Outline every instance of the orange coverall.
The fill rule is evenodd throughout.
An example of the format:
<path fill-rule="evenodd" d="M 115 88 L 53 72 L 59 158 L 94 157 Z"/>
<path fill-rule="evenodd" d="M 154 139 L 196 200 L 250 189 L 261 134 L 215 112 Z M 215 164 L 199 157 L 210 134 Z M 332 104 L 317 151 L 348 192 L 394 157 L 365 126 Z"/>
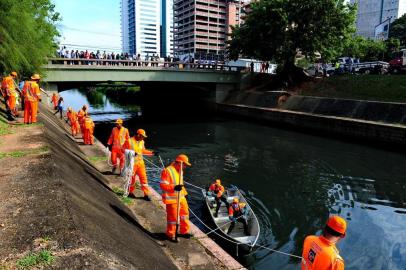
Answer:
<path fill-rule="evenodd" d="M 57 108 L 56 107 L 58 104 L 58 96 L 54 93 L 53 92 L 52 98 L 53 108 Z"/>
<path fill-rule="evenodd" d="M 84 132 L 83 136 L 84 144 L 94 145 L 94 139 L 93 134 L 95 125 L 91 118 L 88 116 L 86 116 L 84 120 Z"/>
<path fill-rule="evenodd" d="M 67 117 L 69 121 L 71 127 L 71 131 L 73 137 L 74 136 L 78 134 L 80 126 L 79 125 L 77 114 L 76 112 L 72 110 L 70 113 L 68 110 L 67 115 Z"/>
<path fill-rule="evenodd" d="M 86 110 L 80 109 L 77 116 L 78 117 L 78 121 L 80 126 L 80 130 L 82 134 L 83 137 L 84 129 L 84 125 L 83 127 L 85 115 L 86 114 Z"/>
<path fill-rule="evenodd" d="M 170 238 L 174 238 L 176 234 L 177 203 L 178 193 L 174 189 L 175 185 L 178 185 L 180 181 L 180 177 L 179 173 L 173 165 L 170 165 L 163 170 L 161 176 L 160 188 L 162 189 L 162 200 L 166 206 L 167 218 L 167 226 L 166 235 Z M 187 195 L 187 191 L 184 187 L 180 192 L 180 234 L 186 234 L 190 232 L 189 213 L 188 204 L 185 195 Z"/>
<path fill-rule="evenodd" d="M 23 88 L 22 93 L 24 97 L 24 123 L 26 124 L 35 123 L 37 122 L 38 102 L 40 99 L 40 89 L 38 83 L 35 81 L 26 81 Z"/>
<path fill-rule="evenodd" d="M 120 161 L 120 170 L 122 170 L 124 166 L 124 146 L 125 142 L 129 140 L 129 133 L 127 128 L 122 127 L 119 129 L 115 126 L 112 130 L 111 134 L 107 143 L 108 145 L 112 145 L 111 156 L 111 160 L 113 167 L 117 167 L 117 159 L 121 160 Z"/>
<path fill-rule="evenodd" d="M 343 258 L 339 254 L 339 252 L 334 243 L 332 243 L 322 236 L 316 236 L 312 235 L 305 238 L 302 256 L 305 262 L 302 261 L 302 270 L 344 270 L 344 262 Z"/>
<path fill-rule="evenodd" d="M 143 159 L 142 155 L 153 155 L 152 151 L 145 149 L 145 145 L 144 140 L 137 141 L 134 136 L 126 142 L 124 148 L 135 151 L 137 155 L 135 158 L 133 170 L 133 174 L 130 187 L 129 188 L 129 193 L 133 193 L 135 189 L 135 180 L 137 174 L 140 180 L 141 188 L 145 196 L 149 196 L 149 189 L 144 160 Z"/>
<path fill-rule="evenodd" d="M 16 84 L 12 76 L 7 76 L 3 78 L 3 79 L 1 87 L 3 92 L 3 95 L 7 101 L 7 105 L 11 112 L 15 115 L 17 115 L 16 101 L 18 96 L 18 92 L 16 90 Z"/>

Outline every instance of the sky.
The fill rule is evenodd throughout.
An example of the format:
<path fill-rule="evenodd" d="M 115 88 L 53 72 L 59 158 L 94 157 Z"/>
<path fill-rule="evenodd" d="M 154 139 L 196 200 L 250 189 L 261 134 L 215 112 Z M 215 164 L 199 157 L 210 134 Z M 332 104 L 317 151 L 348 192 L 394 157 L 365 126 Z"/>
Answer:
<path fill-rule="evenodd" d="M 98 50 L 109 52 L 109 51 L 120 52 L 121 48 L 120 9 L 121 0 L 51 0 L 56 5 L 55 10 L 61 14 L 62 20 L 58 25 L 61 34 L 60 43 L 70 49 L 87 49 L 95 51 Z M 400 14 L 406 13 L 406 0 L 400 0 Z"/>
<path fill-rule="evenodd" d="M 67 49 L 88 49 L 94 51 L 100 50 L 108 52 L 112 51 L 117 52 L 121 52 L 121 45 L 120 10 L 121 0 L 51 0 L 55 5 L 55 10 L 61 14 L 62 19 L 57 26 L 61 34 L 60 43 L 65 45 Z"/>

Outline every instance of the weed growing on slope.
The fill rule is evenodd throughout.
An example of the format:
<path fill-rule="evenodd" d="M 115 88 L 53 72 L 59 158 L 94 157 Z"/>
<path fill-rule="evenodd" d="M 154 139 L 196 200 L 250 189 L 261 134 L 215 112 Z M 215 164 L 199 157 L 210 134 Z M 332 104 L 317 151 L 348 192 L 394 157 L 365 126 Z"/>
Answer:
<path fill-rule="evenodd" d="M 107 157 L 105 156 L 91 156 L 87 158 L 92 162 L 95 163 L 99 161 L 107 161 Z"/>
<path fill-rule="evenodd" d="M 55 258 L 49 250 L 43 250 L 37 253 L 31 253 L 29 254 L 17 261 L 16 265 L 18 269 L 28 269 L 35 266 L 42 265 L 48 265 L 52 263 L 55 259 Z"/>
<path fill-rule="evenodd" d="M 43 154 L 47 152 L 48 151 L 48 147 L 44 146 L 39 148 L 34 149 L 30 149 L 25 151 L 16 151 L 4 153 L 0 152 L 0 159 L 7 157 L 16 158 L 23 157 L 27 155 L 34 154 Z"/>
<path fill-rule="evenodd" d="M 125 204 L 127 205 L 131 205 L 133 203 L 134 199 L 127 197 L 123 196 L 124 192 L 125 191 L 121 188 L 114 186 L 112 189 L 112 190 L 115 194 L 119 196 L 120 200 Z"/>

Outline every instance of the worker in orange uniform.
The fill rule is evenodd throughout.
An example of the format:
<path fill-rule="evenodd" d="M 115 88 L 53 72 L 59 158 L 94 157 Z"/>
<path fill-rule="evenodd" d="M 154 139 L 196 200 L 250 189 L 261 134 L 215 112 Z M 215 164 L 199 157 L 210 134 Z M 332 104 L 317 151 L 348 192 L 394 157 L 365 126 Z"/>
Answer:
<path fill-rule="evenodd" d="M 129 194 L 134 197 L 135 183 L 136 179 L 136 175 L 138 175 L 143 193 L 144 193 L 144 200 L 150 201 L 149 194 L 149 187 L 146 173 L 145 164 L 143 159 L 143 155 L 151 156 L 154 155 L 154 152 L 146 149 L 145 146 L 144 140 L 147 136 L 145 130 L 141 129 L 138 129 L 135 136 L 130 138 L 126 143 L 124 147 L 126 149 L 133 150 L 136 154 L 134 162 L 133 173 L 130 186 L 129 187 Z"/>
<path fill-rule="evenodd" d="M 93 121 L 90 117 L 88 113 L 86 113 L 84 120 L 84 133 L 83 138 L 85 146 L 86 145 L 93 145 L 94 143 L 94 139 L 93 134 L 95 125 Z"/>
<path fill-rule="evenodd" d="M 56 93 L 53 93 L 52 96 L 51 101 L 53 105 L 53 107 L 56 111 L 56 107 L 58 106 L 58 99 L 59 101 L 58 96 Z"/>
<path fill-rule="evenodd" d="M 302 270 L 344 270 L 344 261 L 335 245 L 340 240 L 345 237 L 347 225 L 345 220 L 338 216 L 331 216 L 328 220 L 321 236 L 310 235 L 305 238 L 302 256 Z"/>
<path fill-rule="evenodd" d="M 67 113 L 67 117 L 71 128 L 71 132 L 72 136 L 76 136 L 78 134 L 80 126 L 79 125 L 77 114 L 71 107 L 68 107 Z"/>
<path fill-rule="evenodd" d="M 180 236 L 186 238 L 190 238 L 189 210 L 187 200 L 186 201 L 187 192 L 183 184 L 183 180 L 180 175 L 186 167 L 191 165 L 187 156 L 183 154 L 177 156 L 174 162 L 162 171 L 161 176 L 160 188 L 162 189 L 162 202 L 166 205 L 167 219 L 167 227 L 166 234 L 169 239 L 174 242 L 177 242 L 177 221 L 179 221 L 180 229 Z M 177 216 L 178 212 L 178 203 L 179 205 L 179 217 Z"/>
<path fill-rule="evenodd" d="M 213 196 L 215 200 L 216 204 L 216 208 L 215 212 L 214 217 L 217 217 L 221 205 L 221 201 L 225 203 L 227 208 L 228 208 L 228 203 L 226 197 L 224 196 L 225 188 L 222 186 L 221 181 L 220 179 L 216 179 L 216 181 L 210 185 L 208 193 L 208 196 Z"/>
<path fill-rule="evenodd" d="M 229 219 L 231 220 L 231 224 L 227 232 L 227 234 L 231 234 L 231 233 L 234 228 L 237 221 L 243 223 L 244 229 L 244 233 L 249 236 L 247 218 L 248 210 L 245 203 L 240 203 L 238 198 L 234 196 L 232 204 L 230 205 L 228 210 L 229 214 Z"/>
<path fill-rule="evenodd" d="M 122 126 L 124 120 L 120 119 L 116 119 L 116 127 L 113 128 L 107 144 L 111 152 L 111 160 L 113 168 L 112 169 L 112 173 L 114 173 L 117 167 L 117 159 L 119 159 L 120 163 L 120 170 L 121 172 L 124 166 L 124 149 L 125 143 L 130 139 L 128 129 Z"/>
<path fill-rule="evenodd" d="M 84 125 L 84 119 L 87 112 L 87 105 L 83 105 L 82 109 L 80 110 L 79 111 L 77 117 L 78 115 L 78 121 L 80 126 L 80 130 L 82 134 L 83 137 L 84 129 L 83 123 Z"/>
<path fill-rule="evenodd" d="M 31 80 L 25 82 L 22 92 L 22 94 L 24 98 L 24 122 L 25 124 L 36 123 L 37 121 L 38 104 L 41 100 L 40 89 L 38 83 L 40 79 L 40 78 L 39 74 L 35 74 L 31 76 Z"/>
<path fill-rule="evenodd" d="M 17 74 L 14 70 L 10 75 L 3 78 L 1 87 L 3 96 L 5 100 L 7 108 L 13 116 L 17 116 L 18 112 L 16 105 L 16 102 L 18 98 L 19 94 L 19 90 L 16 82 Z"/>

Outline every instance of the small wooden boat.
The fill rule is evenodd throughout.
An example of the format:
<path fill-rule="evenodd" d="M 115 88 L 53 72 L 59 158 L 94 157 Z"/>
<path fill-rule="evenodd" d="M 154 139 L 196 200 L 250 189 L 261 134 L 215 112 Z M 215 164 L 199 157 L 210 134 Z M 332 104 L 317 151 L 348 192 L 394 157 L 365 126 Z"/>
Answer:
<path fill-rule="evenodd" d="M 204 198 L 212 219 L 215 225 L 215 231 L 231 242 L 233 242 L 238 246 L 246 250 L 251 250 L 256 244 L 258 240 L 260 233 L 260 228 L 258 220 L 255 214 L 252 210 L 248 203 L 241 193 L 237 187 L 234 186 L 226 190 L 227 202 L 231 205 L 233 198 L 237 197 L 240 203 L 245 203 L 247 207 L 248 211 L 247 218 L 249 235 L 244 234 L 244 225 L 240 222 L 236 222 L 235 226 L 231 233 L 227 235 L 227 232 L 231 224 L 229 219 L 227 206 L 222 201 L 217 217 L 214 216 L 216 209 L 216 203 L 214 197 L 208 196 L 206 191 L 202 190 Z"/>

